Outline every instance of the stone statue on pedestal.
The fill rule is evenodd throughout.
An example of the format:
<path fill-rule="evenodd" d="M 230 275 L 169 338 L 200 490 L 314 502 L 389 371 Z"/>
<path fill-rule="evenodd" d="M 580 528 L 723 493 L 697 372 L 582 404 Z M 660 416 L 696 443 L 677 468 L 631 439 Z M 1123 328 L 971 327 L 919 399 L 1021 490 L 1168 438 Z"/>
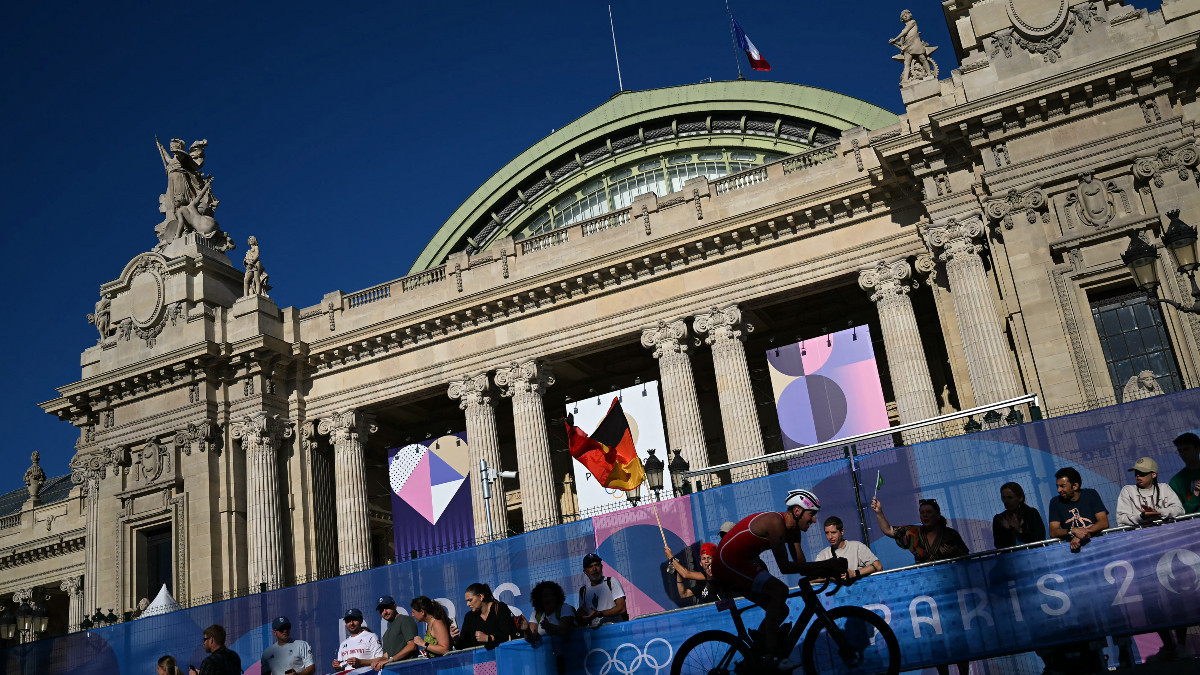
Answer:
<path fill-rule="evenodd" d="M 245 268 L 243 297 L 248 297 L 252 295 L 260 295 L 266 297 L 270 287 L 267 283 L 269 276 L 265 272 L 260 259 L 260 252 L 258 242 L 255 236 L 250 236 L 248 240 L 248 249 L 243 261 Z"/>
<path fill-rule="evenodd" d="M 221 251 L 232 250 L 237 246 L 219 227 L 214 217 L 215 210 L 219 203 L 211 192 L 212 176 L 201 173 L 205 160 L 206 140 L 195 141 L 185 153 L 183 140 L 177 138 L 170 140 L 170 150 L 165 149 L 156 139 L 167 177 L 167 190 L 159 197 L 159 210 L 165 218 L 155 229 L 159 239 L 158 250 L 162 249 L 175 240 L 190 232 L 194 232 L 209 243 L 211 247 Z"/>
<path fill-rule="evenodd" d="M 931 47 L 921 39 L 917 24 L 909 10 L 905 9 L 901 14 L 900 21 L 905 24 L 898 36 L 888 41 L 901 50 L 901 54 L 893 55 L 894 59 L 903 61 L 904 68 L 902 74 L 901 85 L 937 76 L 937 67 L 930 57 L 938 47 Z"/>
<path fill-rule="evenodd" d="M 96 327 L 99 333 L 101 342 L 108 336 L 110 330 L 111 318 L 111 297 L 104 294 L 96 304 L 94 313 L 88 315 L 88 321 Z"/>
<path fill-rule="evenodd" d="M 1138 375 L 1130 377 L 1126 383 L 1123 391 L 1122 402 L 1128 402 L 1153 397 L 1164 393 L 1156 379 L 1154 372 L 1150 370 L 1143 370 Z"/>
<path fill-rule="evenodd" d="M 24 481 L 29 493 L 30 499 L 37 500 L 42 486 L 45 484 L 47 477 L 44 471 L 39 465 L 40 455 L 39 451 L 34 451 L 31 456 L 32 465 L 27 470 L 24 475 Z"/>

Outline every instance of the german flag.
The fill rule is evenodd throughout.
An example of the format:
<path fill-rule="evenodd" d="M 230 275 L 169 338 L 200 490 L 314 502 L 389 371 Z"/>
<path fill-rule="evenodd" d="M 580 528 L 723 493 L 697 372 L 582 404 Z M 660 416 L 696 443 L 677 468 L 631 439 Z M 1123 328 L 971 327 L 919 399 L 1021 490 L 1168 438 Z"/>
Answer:
<path fill-rule="evenodd" d="M 645 478 L 644 470 L 635 450 L 628 421 L 617 396 L 613 401 L 608 412 L 591 436 L 573 424 L 573 415 L 565 419 L 570 454 L 590 471 L 604 487 L 628 491 L 637 488 Z"/>

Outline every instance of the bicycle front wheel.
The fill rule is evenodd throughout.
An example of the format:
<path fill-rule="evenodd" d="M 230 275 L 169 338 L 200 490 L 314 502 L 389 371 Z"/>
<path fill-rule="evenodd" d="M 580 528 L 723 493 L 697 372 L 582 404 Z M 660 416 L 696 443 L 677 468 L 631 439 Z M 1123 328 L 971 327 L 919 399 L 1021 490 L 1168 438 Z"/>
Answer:
<path fill-rule="evenodd" d="M 707 630 L 692 636 L 681 645 L 672 662 L 671 675 L 730 675 L 743 672 L 743 664 L 748 658 L 747 647 L 734 635 L 720 630 Z"/>
<path fill-rule="evenodd" d="M 879 615 L 862 607 L 852 606 L 844 606 L 831 609 L 826 613 L 836 628 L 831 628 L 819 620 L 810 627 L 804 637 L 802 656 L 805 673 L 832 673 L 860 675 L 884 674 L 891 675 L 899 674 L 901 657 L 898 642 L 893 631 Z"/>

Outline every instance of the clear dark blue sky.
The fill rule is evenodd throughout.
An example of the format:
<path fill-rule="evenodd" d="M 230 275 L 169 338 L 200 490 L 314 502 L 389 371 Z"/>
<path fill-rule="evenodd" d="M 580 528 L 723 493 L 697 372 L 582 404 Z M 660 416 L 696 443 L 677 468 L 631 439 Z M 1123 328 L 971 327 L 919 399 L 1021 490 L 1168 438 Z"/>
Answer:
<path fill-rule="evenodd" d="M 214 174 L 221 226 L 239 245 L 231 256 L 239 265 L 247 235 L 257 235 L 279 306 L 308 307 L 332 290 L 353 291 L 402 276 L 444 219 L 498 168 L 544 136 L 607 100 L 617 89 L 606 1 L 549 2 L 139 3 L 7 2 L 0 28 L 0 197 L 3 203 L 5 316 L 0 345 L 5 363 L 0 388 L 0 426 L 7 434 L 1 455 L 13 472 L 0 491 L 17 488 L 31 450 L 40 450 L 48 474 L 65 474 L 78 433 L 36 407 L 80 376 L 79 353 L 96 342 L 96 330 L 86 322 L 103 283 L 115 278 L 129 259 L 156 244 L 157 200 L 166 183 L 153 138 L 209 139 L 205 171 Z M 900 31 L 899 11 L 911 8 L 946 77 L 956 64 L 938 1 L 844 3 L 733 0 L 734 14 L 774 69 L 746 75 L 831 89 L 900 112 L 899 70 L 887 40 Z M 656 2 L 612 0 L 625 89 L 646 89 L 736 77 L 724 4 L 719 0 Z"/>

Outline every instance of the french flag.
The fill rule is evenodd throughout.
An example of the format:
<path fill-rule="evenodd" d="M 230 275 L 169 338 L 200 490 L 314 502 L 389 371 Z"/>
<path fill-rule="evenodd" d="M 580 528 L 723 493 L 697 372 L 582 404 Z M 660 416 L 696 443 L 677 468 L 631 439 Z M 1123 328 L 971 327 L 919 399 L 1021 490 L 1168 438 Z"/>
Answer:
<path fill-rule="evenodd" d="M 751 41 L 736 20 L 737 19 L 733 19 L 733 23 L 737 45 L 746 52 L 747 57 L 753 70 L 762 71 L 771 71 L 770 65 Z"/>

